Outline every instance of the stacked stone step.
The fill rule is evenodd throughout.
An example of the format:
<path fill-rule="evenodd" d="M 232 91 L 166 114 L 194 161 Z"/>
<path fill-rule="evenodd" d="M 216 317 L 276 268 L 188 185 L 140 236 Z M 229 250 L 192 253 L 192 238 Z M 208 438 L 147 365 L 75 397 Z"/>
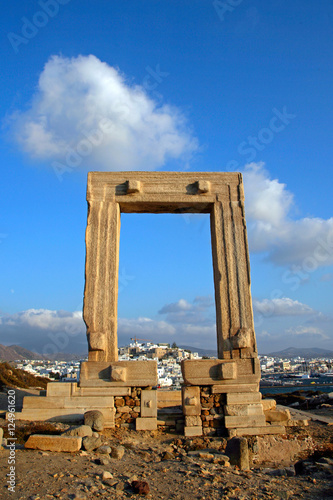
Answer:
<path fill-rule="evenodd" d="M 285 427 L 282 423 L 277 424 L 274 422 L 271 423 L 267 421 L 262 402 L 262 395 L 258 392 L 246 392 L 242 393 L 232 393 L 226 394 L 226 404 L 224 408 L 225 416 L 225 426 L 228 430 L 229 437 L 237 436 L 250 435 L 281 434 L 285 433 Z"/>
<path fill-rule="evenodd" d="M 114 398 L 115 400 L 114 402 L 116 411 L 115 416 L 115 427 L 129 427 L 135 428 L 135 420 L 140 417 L 141 411 L 141 388 L 131 388 L 131 396 L 118 396 Z"/>

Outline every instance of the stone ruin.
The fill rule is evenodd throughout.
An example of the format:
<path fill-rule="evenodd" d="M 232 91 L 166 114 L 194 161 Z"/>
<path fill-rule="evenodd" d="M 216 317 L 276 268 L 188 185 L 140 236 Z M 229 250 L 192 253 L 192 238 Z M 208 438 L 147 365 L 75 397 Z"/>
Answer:
<path fill-rule="evenodd" d="M 244 207 L 244 193 L 241 173 L 193 172 L 89 172 L 87 185 L 88 217 L 86 235 L 86 267 L 83 317 L 86 324 L 89 350 L 88 361 L 82 362 L 79 383 L 48 383 L 46 397 L 25 397 L 22 411 L 16 418 L 28 420 L 80 419 L 86 411 L 96 409 L 103 413 L 106 427 L 135 425 L 136 430 L 156 430 L 159 422 L 157 412 L 159 401 L 168 398 L 177 400 L 177 395 L 173 398 L 153 389 L 157 384 L 157 364 L 156 360 L 138 361 L 118 361 L 117 324 L 118 276 L 120 225 L 120 213 L 210 213 L 216 311 L 216 326 L 218 359 L 184 360 L 181 365 L 184 383 L 179 401 L 182 405 L 181 423 L 185 436 L 224 434 L 231 436 L 270 434 L 281 434 L 285 432 L 283 418 L 267 419 L 264 410 L 270 410 L 263 402 L 259 391 L 260 369 L 255 337 L 250 287 L 250 267 Z"/>

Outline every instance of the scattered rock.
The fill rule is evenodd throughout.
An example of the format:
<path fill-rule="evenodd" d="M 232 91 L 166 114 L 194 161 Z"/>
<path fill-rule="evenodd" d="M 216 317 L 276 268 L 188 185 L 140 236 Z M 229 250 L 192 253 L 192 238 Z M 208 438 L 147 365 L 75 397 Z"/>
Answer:
<path fill-rule="evenodd" d="M 162 457 L 162 460 L 171 460 L 175 458 L 175 455 L 174 454 L 169 452 L 170 451 L 166 451 L 166 453 L 165 451 Z"/>
<path fill-rule="evenodd" d="M 132 487 L 135 493 L 137 493 L 141 495 L 148 495 L 150 490 L 149 485 L 146 481 L 133 481 L 131 484 Z"/>
<path fill-rule="evenodd" d="M 90 437 L 87 436 L 82 439 L 82 444 L 83 448 L 87 451 L 92 451 L 98 448 L 102 445 L 102 442 L 100 438 L 99 437 L 97 438 L 92 436 Z"/>
<path fill-rule="evenodd" d="M 225 451 L 226 455 L 230 458 L 230 462 L 232 465 L 236 465 L 242 470 L 249 470 L 249 457 L 248 442 L 246 438 L 242 437 L 234 437 L 228 441 L 227 446 Z"/>
<path fill-rule="evenodd" d="M 92 410 L 84 413 L 84 424 L 89 426 L 95 431 L 103 431 L 104 427 L 104 417 L 101 411 L 97 410 Z"/>
<path fill-rule="evenodd" d="M 106 471 L 103 471 L 102 479 L 104 480 L 108 479 L 112 479 L 113 477 L 113 476 L 110 472 Z"/>
<path fill-rule="evenodd" d="M 92 436 L 92 430 L 90 426 L 86 425 L 80 425 L 82 426 L 72 427 L 66 431 L 61 435 L 65 436 L 80 436 L 78 437 Z"/>
<path fill-rule="evenodd" d="M 108 456 L 103 455 L 103 456 L 95 460 L 95 463 L 99 465 L 108 465 L 110 464 L 110 460 Z"/>
<path fill-rule="evenodd" d="M 111 452 L 111 447 L 106 445 L 103 445 L 101 446 L 97 449 L 98 454 L 99 453 L 109 455 Z"/>
<path fill-rule="evenodd" d="M 122 446 L 112 446 L 111 449 L 111 457 L 115 459 L 119 460 L 123 457 L 125 452 L 125 448 Z"/>

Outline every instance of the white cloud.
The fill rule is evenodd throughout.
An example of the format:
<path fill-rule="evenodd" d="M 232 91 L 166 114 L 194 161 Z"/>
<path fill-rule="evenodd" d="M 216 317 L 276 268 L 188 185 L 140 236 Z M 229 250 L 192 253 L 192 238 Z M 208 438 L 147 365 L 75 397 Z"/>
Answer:
<path fill-rule="evenodd" d="M 178 109 L 169 105 L 160 105 L 147 95 L 143 87 L 131 84 L 119 70 L 101 61 L 93 55 L 80 56 L 71 59 L 60 56 L 51 56 L 40 75 L 37 89 L 28 111 L 16 112 L 11 116 L 12 132 L 16 140 L 24 151 L 34 159 L 59 162 L 69 168 L 86 167 L 102 170 L 152 170 L 162 167 L 168 159 L 180 159 L 186 162 L 198 148 L 197 140 L 193 137 L 184 117 Z"/>
<path fill-rule="evenodd" d="M 244 178 L 246 213 L 248 224 L 249 242 L 250 250 L 254 252 L 266 252 L 268 260 L 275 264 L 283 266 L 293 264 L 300 265 L 305 272 L 311 272 L 321 266 L 328 266 L 333 264 L 333 218 L 327 219 L 306 217 L 296 220 L 291 219 L 290 213 L 293 203 L 293 195 L 286 188 L 285 184 L 280 183 L 277 179 L 270 179 L 269 174 L 264 168 L 263 163 L 257 164 L 252 163 L 246 166 L 243 173 Z"/>
<path fill-rule="evenodd" d="M 159 314 L 172 313 L 176 313 L 190 310 L 193 306 L 184 299 L 180 299 L 179 301 L 175 303 L 171 303 L 164 306 L 159 310 Z"/>
<path fill-rule="evenodd" d="M 0 319 L 0 342 L 4 344 L 17 344 L 39 353 L 44 354 L 51 354 L 62 351 L 65 352 L 75 352 L 82 353 L 87 351 L 87 342 L 85 333 L 86 329 L 82 317 L 82 311 L 71 312 L 42 309 L 31 309 L 13 314 L 9 314 L 3 315 Z"/>
<path fill-rule="evenodd" d="M 160 338 L 165 338 L 168 336 L 173 336 L 176 332 L 175 328 L 171 325 L 164 321 L 156 321 L 150 318 L 140 317 L 138 318 L 130 318 L 132 319 L 120 318 L 118 321 L 118 333 L 119 337 L 123 337 L 127 339 L 127 343 L 130 337 L 139 336 L 141 339 L 152 340 L 157 336 Z"/>
<path fill-rule="evenodd" d="M 285 297 L 286 298 L 264 299 L 260 301 L 256 299 L 253 299 L 253 307 L 254 313 L 258 313 L 266 317 L 275 316 L 289 316 L 308 315 L 316 313 L 311 307 L 296 300 Z"/>
<path fill-rule="evenodd" d="M 326 340 L 330 338 L 319 328 L 315 327 L 310 327 L 302 325 L 299 326 L 290 328 L 285 332 L 294 336 L 315 337 L 319 337 L 324 340 Z"/>

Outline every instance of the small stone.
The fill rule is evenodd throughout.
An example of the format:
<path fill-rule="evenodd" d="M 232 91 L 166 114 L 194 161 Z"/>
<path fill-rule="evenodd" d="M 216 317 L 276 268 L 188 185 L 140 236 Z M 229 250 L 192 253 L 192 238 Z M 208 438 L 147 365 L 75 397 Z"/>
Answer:
<path fill-rule="evenodd" d="M 98 453 L 105 454 L 107 455 L 111 453 L 111 447 L 106 445 L 103 445 L 101 446 L 96 450 Z"/>
<path fill-rule="evenodd" d="M 86 425 L 80 425 L 82 426 L 72 427 L 62 434 L 64 436 L 80 436 L 78 437 L 92 436 L 92 430 L 90 426 Z"/>
<path fill-rule="evenodd" d="M 110 472 L 106 471 L 103 471 L 103 474 L 102 479 L 104 480 L 108 479 L 112 479 L 113 477 L 113 476 Z"/>
<path fill-rule="evenodd" d="M 107 456 L 103 456 L 98 459 L 97 463 L 101 465 L 105 465 L 104 466 L 109 464 L 110 462 L 109 458 Z"/>
<path fill-rule="evenodd" d="M 92 410 L 84 413 L 84 424 L 89 426 L 95 431 L 102 431 L 104 427 L 104 416 L 102 412 L 98 410 Z"/>
<path fill-rule="evenodd" d="M 87 451 L 92 451 L 98 448 L 102 445 L 102 442 L 100 438 L 92 437 L 93 436 L 89 437 L 87 436 L 82 439 L 82 444 L 83 448 Z"/>
<path fill-rule="evenodd" d="M 162 458 L 163 462 L 165 460 L 171 460 L 175 458 L 174 454 L 169 452 L 170 451 L 166 451 L 163 455 Z"/>
<path fill-rule="evenodd" d="M 119 460 L 123 457 L 125 452 L 125 448 L 122 446 L 112 446 L 111 449 L 111 457 L 115 459 Z"/>
<path fill-rule="evenodd" d="M 149 491 L 150 491 L 149 486 L 149 484 L 145 481 L 133 481 L 131 484 L 132 487 L 135 492 L 141 495 L 148 495 Z"/>

